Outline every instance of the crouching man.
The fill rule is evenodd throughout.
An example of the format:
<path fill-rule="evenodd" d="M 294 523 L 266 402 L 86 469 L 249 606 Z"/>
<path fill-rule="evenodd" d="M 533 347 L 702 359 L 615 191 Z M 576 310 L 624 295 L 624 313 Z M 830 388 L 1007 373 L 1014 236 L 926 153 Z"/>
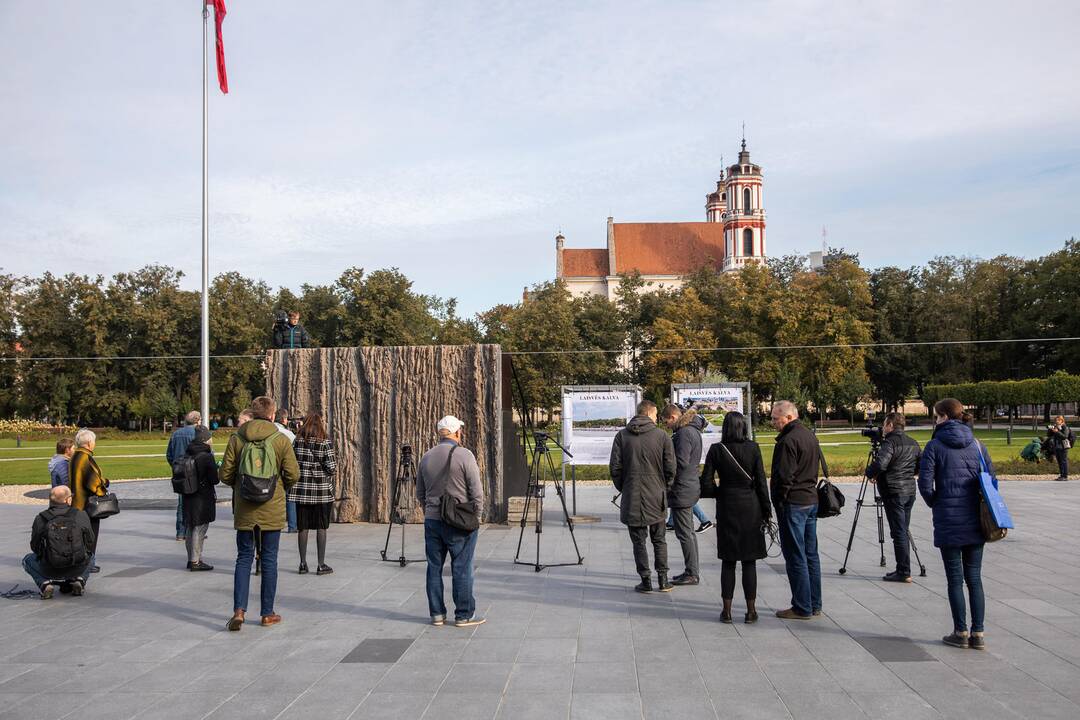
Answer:
<path fill-rule="evenodd" d="M 22 559 L 23 568 L 34 580 L 40 590 L 42 599 L 51 599 L 56 588 L 76 596 L 83 594 L 91 558 L 90 550 L 94 544 L 94 535 L 89 518 L 85 512 L 71 506 L 72 498 L 70 487 L 59 485 L 51 489 L 49 508 L 38 515 L 34 520 L 31 533 L 31 552 Z"/>

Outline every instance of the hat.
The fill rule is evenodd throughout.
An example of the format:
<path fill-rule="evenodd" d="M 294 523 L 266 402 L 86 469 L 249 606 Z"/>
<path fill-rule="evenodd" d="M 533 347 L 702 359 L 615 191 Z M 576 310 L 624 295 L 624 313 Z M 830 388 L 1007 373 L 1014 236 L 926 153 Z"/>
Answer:
<path fill-rule="evenodd" d="M 194 441 L 204 443 L 208 443 L 210 440 L 212 435 L 209 429 L 202 425 L 195 427 Z"/>
<path fill-rule="evenodd" d="M 461 429 L 464 424 L 461 420 L 449 414 L 440 420 L 437 425 L 437 430 L 440 432 L 445 431 L 451 434 L 455 434 Z"/>

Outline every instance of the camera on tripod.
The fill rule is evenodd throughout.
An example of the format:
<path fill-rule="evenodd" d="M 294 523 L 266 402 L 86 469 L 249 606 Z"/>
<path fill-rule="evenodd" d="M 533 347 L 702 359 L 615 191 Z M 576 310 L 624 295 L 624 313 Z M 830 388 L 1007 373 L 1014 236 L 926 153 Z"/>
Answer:
<path fill-rule="evenodd" d="M 884 435 L 882 426 L 876 426 L 870 423 L 860 431 L 861 435 L 868 438 L 873 446 L 880 445 Z"/>
<path fill-rule="evenodd" d="M 413 451 L 410 445 L 406 444 L 402 444 L 400 452 L 400 465 L 411 465 L 413 461 Z"/>

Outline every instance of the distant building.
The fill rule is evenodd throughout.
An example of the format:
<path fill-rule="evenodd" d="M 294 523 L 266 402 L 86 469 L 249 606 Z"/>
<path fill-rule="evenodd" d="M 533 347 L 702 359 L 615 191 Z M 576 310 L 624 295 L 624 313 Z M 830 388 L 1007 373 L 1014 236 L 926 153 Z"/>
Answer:
<path fill-rule="evenodd" d="M 639 272 L 649 288 L 658 289 L 681 287 L 685 277 L 705 265 L 719 271 L 735 271 L 752 262 L 766 264 L 765 214 L 762 193 L 763 178 L 760 166 L 752 163 L 744 139 L 736 162 L 722 172 L 715 191 L 706 195 L 705 222 L 647 223 L 616 223 L 610 216 L 607 221 L 607 245 L 600 249 L 567 249 L 561 232 L 556 238 L 556 278 L 564 280 L 572 295 L 599 294 L 614 300 L 619 284 L 619 274 Z"/>

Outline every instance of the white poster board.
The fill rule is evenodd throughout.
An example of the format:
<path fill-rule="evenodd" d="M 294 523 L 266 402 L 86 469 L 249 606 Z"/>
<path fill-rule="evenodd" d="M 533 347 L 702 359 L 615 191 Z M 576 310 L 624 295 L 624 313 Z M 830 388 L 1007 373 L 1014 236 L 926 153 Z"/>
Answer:
<path fill-rule="evenodd" d="M 702 463 L 711 445 L 720 441 L 724 416 L 729 412 L 736 411 L 746 415 L 746 399 L 749 393 L 749 383 L 716 383 L 718 384 L 672 385 L 672 402 L 686 408 L 693 408 L 708 421 L 702 437 Z M 747 421 L 749 427 L 751 421 L 748 416 Z"/>
<path fill-rule="evenodd" d="M 636 407 L 641 397 L 641 389 L 633 386 L 565 386 L 562 390 L 562 443 L 573 456 L 564 460 L 569 465 L 608 465 L 614 437 L 635 414 Z"/>

